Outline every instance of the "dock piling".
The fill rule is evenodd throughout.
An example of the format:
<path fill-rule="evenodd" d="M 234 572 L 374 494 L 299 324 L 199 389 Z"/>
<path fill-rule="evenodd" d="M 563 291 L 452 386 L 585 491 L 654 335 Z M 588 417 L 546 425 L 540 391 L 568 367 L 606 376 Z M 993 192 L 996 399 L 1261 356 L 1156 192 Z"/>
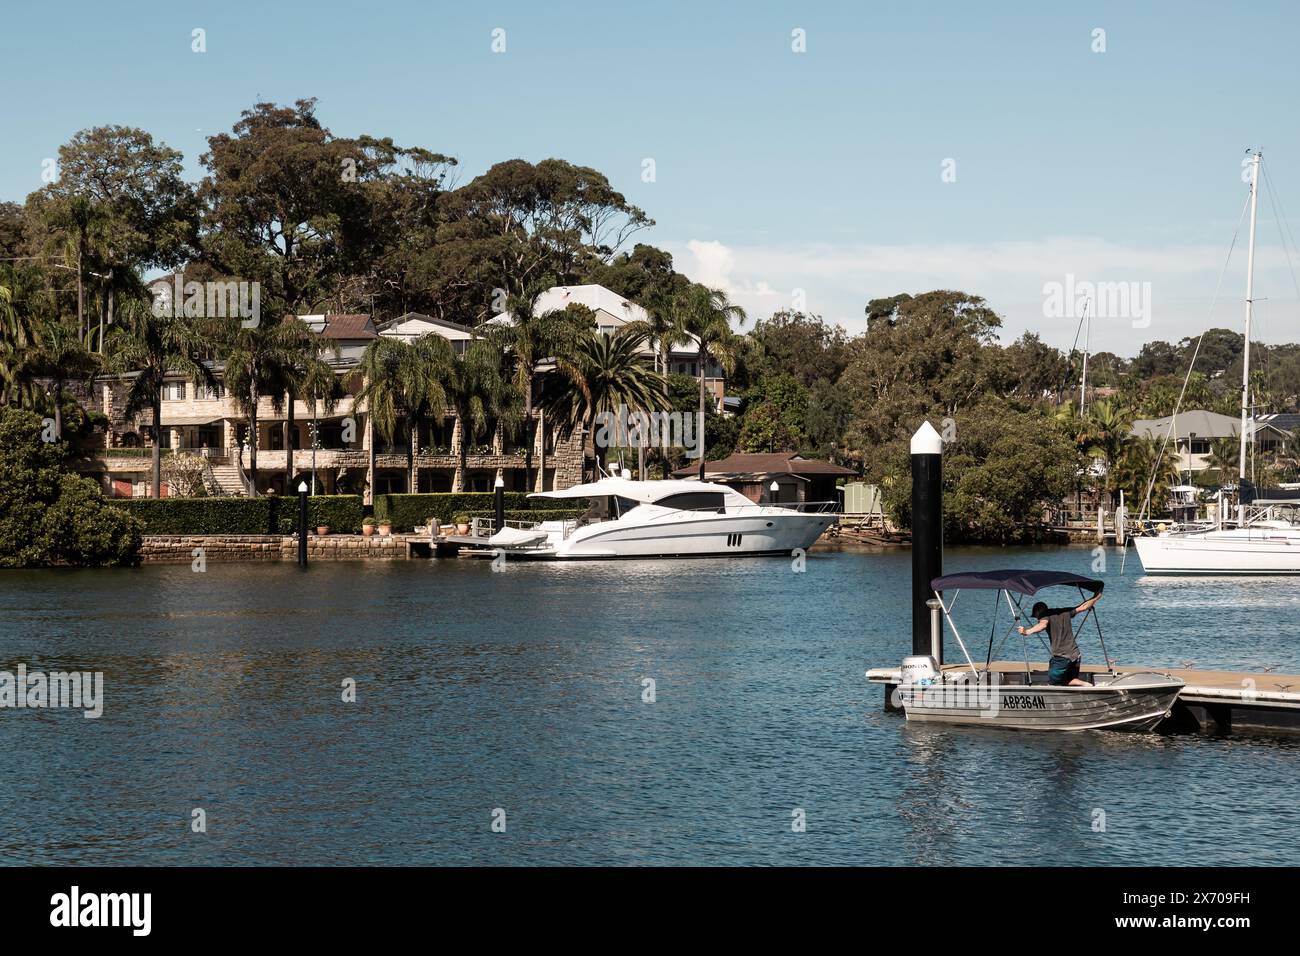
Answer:
<path fill-rule="evenodd" d="M 912 538 L 912 655 L 928 655 L 932 653 L 932 640 L 939 650 L 938 663 L 942 664 L 942 623 L 937 640 L 933 640 L 931 630 L 931 581 L 942 574 L 942 437 L 927 420 L 917 429 L 910 442 L 912 480 L 911 503 Z"/>

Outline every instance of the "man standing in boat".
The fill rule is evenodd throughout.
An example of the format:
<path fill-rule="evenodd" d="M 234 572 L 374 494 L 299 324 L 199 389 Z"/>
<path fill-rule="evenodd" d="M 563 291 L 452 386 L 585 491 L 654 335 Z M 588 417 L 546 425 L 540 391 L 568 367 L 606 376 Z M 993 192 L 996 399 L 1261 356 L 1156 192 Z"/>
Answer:
<path fill-rule="evenodd" d="M 1072 618 L 1091 609 L 1101 597 L 1100 591 L 1074 608 L 1050 608 L 1043 602 L 1036 602 L 1030 613 L 1039 622 L 1027 630 L 1023 625 L 1018 627 L 1019 634 L 1026 635 L 1048 630 L 1050 642 L 1049 684 L 1060 686 L 1089 686 L 1079 678 L 1081 658 L 1081 653 L 1074 634 Z"/>

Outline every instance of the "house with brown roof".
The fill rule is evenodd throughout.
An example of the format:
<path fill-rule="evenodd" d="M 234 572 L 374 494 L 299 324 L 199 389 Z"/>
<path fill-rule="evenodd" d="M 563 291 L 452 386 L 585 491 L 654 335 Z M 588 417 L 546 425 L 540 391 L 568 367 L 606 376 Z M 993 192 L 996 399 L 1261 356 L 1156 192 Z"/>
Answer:
<path fill-rule="evenodd" d="M 852 469 L 815 459 L 806 458 L 794 452 L 776 453 L 736 453 L 720 460 L 705 462 L 705 480 L 726 484 L 757 503 L 834 502 L 838 501 L 837 480 L 857 474 Z M 700 472 L 697 464 L 674 471 L 675 477 L 695 477 Z M 774 481 L 777 486 L 775 493 L 770 489 Z"/>

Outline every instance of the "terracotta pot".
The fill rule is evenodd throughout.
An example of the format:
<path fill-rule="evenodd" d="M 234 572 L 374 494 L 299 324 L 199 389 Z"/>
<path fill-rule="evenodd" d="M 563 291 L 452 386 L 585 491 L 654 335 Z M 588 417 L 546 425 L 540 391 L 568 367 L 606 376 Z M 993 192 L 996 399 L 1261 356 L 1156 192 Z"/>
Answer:
<path fill-rule="evenodd" d="M 375 531 L 375 525 L 362 525 L 362 532 L 364 536 L 369 537 L 373 535 Z"/>
<path fill-rule="evenodd" d="M 390 536 L 392 531 L 390 524 L 380 523 L 379 528 L 379 534 L 382 536 Z"/>
<path fill-rule="evenodd" d="M 318 536 L 328 536 L 330 529 L 328 525 L 323 525 L 316 528 L 316 532 Z"/>
<path fill-rule="evenodd" d="M 456 526 L 458 534 L 463 535 L 467 535 L 470 530 L 470 524 L 462 523 Z"/>

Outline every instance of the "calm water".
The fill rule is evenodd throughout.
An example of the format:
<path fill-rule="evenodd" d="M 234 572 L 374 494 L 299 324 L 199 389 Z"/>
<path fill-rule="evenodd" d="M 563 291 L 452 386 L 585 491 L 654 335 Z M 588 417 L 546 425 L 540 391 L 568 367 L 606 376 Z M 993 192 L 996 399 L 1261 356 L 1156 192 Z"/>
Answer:
<path fill-rule="evenodd" d="M 882 711 L 882 690 L 865 683 L 864 668 L 896 662 L 907 649 L 909 554 L 814 553 L 800 575 L 784 559 L 510 566 L 504 574 L 470 561 L 314 565 L 306 574 L 292 567 L 212 564 L 200 575 L 183 566 L 117 571 L 0 572 L 0 668 L 102 670 L 107 701 L 99 721 L 68 711 L 0 710 L 0 862 L 128 864 L 578 864 L 1281 863 L 1294 861 L 1300 739 L 1173 738 L 1099 733 L 1059 736 L 917 726 Z M 1119 661 L 1300 671 L 1300 594 L 1292 581 L 1166 581 L 1141 577 L 1135 554 L 1122 575 L 1113 551 L 1102 610 L 1111 653 Z M 948 550 L 947 570 L 1025 565 L 1089 572 L 1090 551 Z M 991 596 L 968 591 L 957 605 L 964 635 L 986 642 Z M 190 833 L 194 807 L 207 810 L 208 833 Z M 357 703 L 340 701 L 343 679 L 357 680 Z M 491 832 L 493 808 L 505 809 L 507 832 Z M 642 702 L 642 679 L 656 681 L 656 703 Z M 807 831 L 791 832 L 795 808 L 806 813 Z M 1096 810 L 1106 814 L 1106 833 L 1092 832 Z"/>

